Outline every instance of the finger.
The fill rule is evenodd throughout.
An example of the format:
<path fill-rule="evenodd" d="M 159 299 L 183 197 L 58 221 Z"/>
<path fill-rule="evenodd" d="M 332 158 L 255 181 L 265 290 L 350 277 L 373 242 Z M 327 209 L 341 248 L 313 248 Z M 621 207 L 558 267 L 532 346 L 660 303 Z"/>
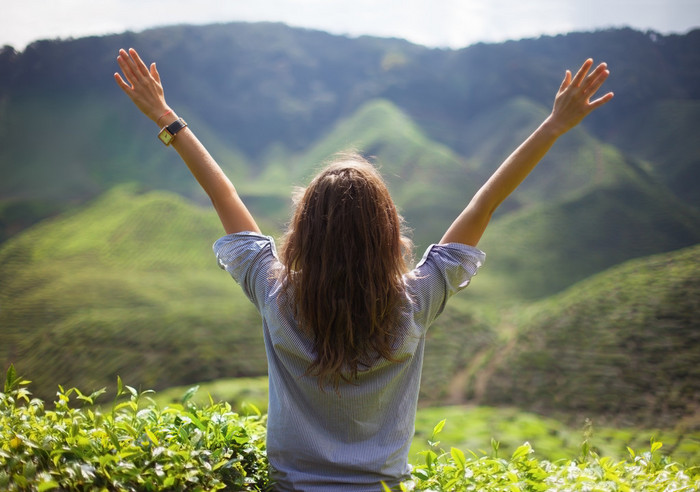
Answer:
<path fill-rule="evenodd" d="M 582 82 L 586 74 L 589 70 L 593 63 L 593 59 L 589 58 L 583 64 L 576 74 L 571 84 L 578 87 Z"/>
<path fill-rule="evenodd" d="M 124 81 L 124 85 L 130 88 L 133 88 L 133 84 L 132 79 L 129 75 L 129 72 L 128 68 L 121 63 L 121 60 L 118 60 L 121 69 L 124 77 L 122 80 L 122 76 L 117 73 L 117 74 L 114 75 L 119 75 L 119 78 L 123 83 Z"/>
<path fill-rule="evenodd" d="M 133 61 L 131 60 L 129 56 L 124 50 L 120 50 L 119 57 L 118 55 L 117 61 L 127 81 L 133 86 L 134 82 L 137 78 L 137 74 L 133 65 Z"/>
<path fill-rule="evenodd" d="M 607 69 L 603 69 L 598 74 L 597 72 L 595 78 L 586 81 L 585 85 L 583 88 L 582 93 L 588 98 L 592 97 L 599 89 L 602 85 L 607 79 L 610 73 Z"/>
<path fill-rule="evenodd" d="M 146 65 L 140 57 L 137 52 L 134 48 L 130 48 L 129 53 L 133 59 L 135 63 L 136 68 L 141 74 L 145 76 L 149 75 L 149 71 Z"/>
<path fill-rule="evenodd" d="M 115 72 L 114 74 L 114 78 L 116 82 L 123 91 L 126 92 L 130 90 L 131 86 L 124 81 L 120 74 Z"/>
<path fill-rule="evenodd" d="M 558 91 L 561 92 L 566 89 L 569 85 L 571 81 L 571 72 L 568 70 L 566 70 L 564 79 L 563 80 Z"/>
<path fill-rule="evenodd" d="M 155 80 L 157 82 L 160 84 L 161 83 L 159 74 L 156 67 L 156 63 L 154 62 L 153 62 L 150 67 L 150 72 L 152 76 Z"/>
<path fill-rule="evenodd" d="M 589 107 L 593 110 L 599 107 L 608 102 L 614 97 L 614 93 L 612 92 L 608 92 L 608 93 L 601 97 L 595 100 L 590 103 Z"/>
<path fill-rule="evenodd" d="M 607 63 L 600 63 L 591 73 L 587 75 L 585 79 L 582 83 L 582 86 L 585 88 L 591 85 L 597 81 L 601 75 L 607 72 L 609 73 L 607 69 Z"/>

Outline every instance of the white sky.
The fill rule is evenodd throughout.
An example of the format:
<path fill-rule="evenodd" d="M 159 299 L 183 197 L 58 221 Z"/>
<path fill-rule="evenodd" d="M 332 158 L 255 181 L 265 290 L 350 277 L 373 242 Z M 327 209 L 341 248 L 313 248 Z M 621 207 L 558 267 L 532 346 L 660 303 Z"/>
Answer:
<path fill-rule="evenodd" d="M 19 50 L 35 40 L 86 36 L 144 30 L 150 27 L 184 23 L 191 24 L 238 21 L 280 21 L 290 25 L 324 30 L 338 34 L 358 35 L 367 34 L 385 37 L 400 37 L 422 45 L 459 48 L 481 41 L 491 42 L 613 27 L 630 27 L 640 30 L 652 30 L 662 33 L 683 33 L 700 26 L 700 0 L 168 0 L 0 0 L 0 46 L 9 44 Z"/>

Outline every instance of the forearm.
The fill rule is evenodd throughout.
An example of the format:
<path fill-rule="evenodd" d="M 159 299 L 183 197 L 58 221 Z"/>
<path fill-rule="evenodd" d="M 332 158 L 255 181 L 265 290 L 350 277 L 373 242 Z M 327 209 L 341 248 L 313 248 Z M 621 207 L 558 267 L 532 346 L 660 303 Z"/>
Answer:
<path fill-rule="evenodd" d="M 476 194 L 472 201 L 491 215 L 503 201 L 520 185 L 552 147 L 561 134 L 552 123 L 549 117 L 503 162 Z"/>
<path fill-rule="evenodd" d="M 171 145 L 175 149 L 194 177 L 210 199 L 227 233 L 237 232 L 245 230 L 260 232 L 253 218 L 243 203 L 234 186 L 215 160 L 188 126 L 177 133 Z M 161 119 L 159 123 L 164 126 L 169 124 L 177 119 L 176 113 L 171 113 L 165 118 Z"/>
<path fill-rule="evenodd" d="M 587 59 L 573 78 L 568 69 L 556 95 L 552 112 L 533 134 L 510 155 L 482 187 L 444 235 L 441 242 L 458 242 L 476 246 L 497 207 L 517 188 L 549 150 L 559 137 L 582 121 L 590 112 L 611 100 L 613 96 L 612 91 L 592 101 L 591 98 L 606 80 L 609 74 L 606 63 L 601 63 L 593 72 L 588 73 L 593 64 L 593 59 Z"/>
<path fill-rule="evenodd" d="M 186 127 L 177 130 L 173 129 L 174 137 L 168 142 L 179 154 L 193 175 L 210 198 L 227 233 L 246 231 L 260 232 L 255 221 L 231 183 L 216 162 L 190 129 Z M 133 48 L 128 51 L 121 49 L 117 61 L 124 74 L 115 73 L 114 78 L 117 84 L 142 112 L 162 129 L 179 119 L 166 103 L 159 73 L 154 62 L 148 68 Z"/>
<path fill-rule="evenodd" d="M 504 161 L 474 196 L 467 206 L 446 232 L 440 243 L 457 242 L 476 246 L 484 232 L 493 214 L 498 207 L 525 179 L 549 150 L 557 139 L 560 134 L 548 118 Z"/>
<path fill-rule="evenodd" d="M 213 202 L 222 193 L 234 188 L 223 172 L 218 164 L 195 135 L 191 128 L 187 127 L 177 133 L 170 146 L 174 148 L 180 156 L 194 177 Z M 168 125 L 178 119 L 177 115 L 173 112 L 168 117 L 161 120 L 161 127 Z"/>

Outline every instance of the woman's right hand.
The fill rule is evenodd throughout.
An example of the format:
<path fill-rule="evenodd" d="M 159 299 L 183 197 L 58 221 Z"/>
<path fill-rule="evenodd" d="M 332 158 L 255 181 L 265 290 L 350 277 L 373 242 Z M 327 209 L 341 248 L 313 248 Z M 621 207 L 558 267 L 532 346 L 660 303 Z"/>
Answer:
<path fill-rule="evenodd" d="M 115 80 L 119 86 L 143 113 L 155 122 L 170 110 L 165 100 L 164 93 L 159 74 L 154 63 L 147 67 L 134 48 L 128 50 L 120 49 L 117 61 L 124 77 L 118 73 L 114 73 Z"/>

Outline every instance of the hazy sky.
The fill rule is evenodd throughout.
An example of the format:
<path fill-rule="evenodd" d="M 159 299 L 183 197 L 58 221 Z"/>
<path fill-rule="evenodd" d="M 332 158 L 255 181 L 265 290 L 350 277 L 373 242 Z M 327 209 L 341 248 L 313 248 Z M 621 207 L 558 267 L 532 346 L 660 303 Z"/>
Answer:
<path fill-rule="evenodd" d="M 0 0 L 0 46 L 8 44 L 20 50 L 34 40 L 85 36 L 96 34 L 119 33 L 128 30 L 139 31 L 149 27 L 183 23 L 200 24 L 235 21 L 280 21 L 291 25 L 325 30 L 333 33 L 355 35 L 368 34 L 386 37 L 400 37 L 423 45 L 459 48 L 479 41 L 493 42 L 577 31 L 626 26 L 641 30 L 652 30 L 662 33 L 683 33 L 700 25 L 700 0 L 168 0 Z"/>

